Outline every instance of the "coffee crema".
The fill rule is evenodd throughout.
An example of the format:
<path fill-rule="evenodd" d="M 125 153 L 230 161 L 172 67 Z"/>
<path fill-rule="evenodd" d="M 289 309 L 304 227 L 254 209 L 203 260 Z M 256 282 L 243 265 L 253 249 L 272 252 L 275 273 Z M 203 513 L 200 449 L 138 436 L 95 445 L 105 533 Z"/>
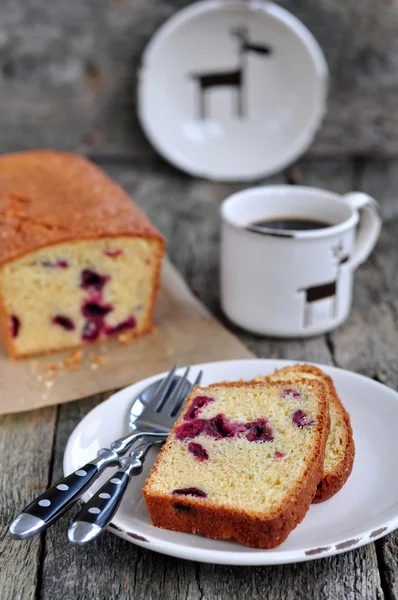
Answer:
<path fill-rule="evenodd" d="M 334 223 L 324 221 L 307 217 L 293 216 L 287 216 L 281 215 L 281 216 L 262 219 L 254 221 L 248 224 L 248 228 L 260 228 L 284 231 L 306 231 L 323 229 L 334 225 Z"/>

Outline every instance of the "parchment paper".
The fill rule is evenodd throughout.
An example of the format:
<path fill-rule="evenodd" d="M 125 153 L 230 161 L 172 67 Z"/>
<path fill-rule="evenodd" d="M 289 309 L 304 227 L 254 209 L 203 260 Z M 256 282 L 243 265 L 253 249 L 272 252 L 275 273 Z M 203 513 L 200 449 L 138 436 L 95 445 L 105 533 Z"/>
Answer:
<path fill-rule="evenodd" d="M 164 264 L 161 287 L 157 304 L 154 332 L 124 345 L 115 340 L 83 349 L 81 360 L 71 365 L 63 363 L 77 354 L 70 351 L 10 362 L 4 347 L 0 345 L 0 414 L 13 413 L 66 402 L 101 392 L 123 387 L 147 377 L 169 369 L 175 363 L 185 365 L 216 360 L 250 358 L 254 356 L 238 340 L 219 323 L 193 295 L 173 265 L 167 259 Z"/>

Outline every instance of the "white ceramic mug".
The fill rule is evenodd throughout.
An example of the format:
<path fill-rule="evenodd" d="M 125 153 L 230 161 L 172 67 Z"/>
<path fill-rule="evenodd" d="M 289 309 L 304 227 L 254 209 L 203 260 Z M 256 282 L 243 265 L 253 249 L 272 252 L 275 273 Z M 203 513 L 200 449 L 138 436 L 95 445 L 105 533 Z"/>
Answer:
<path fill-rule="evenodd" d="M 227 317 L 242 328 L 255 333 L 279 337 L 306 337 L 330 331 L 340 325 L 349 316 L 352 300 L 353 277 L 356 268 L 367 259 L 380 235 L 381 225 L 377 202 L 368 195 L 358 192 L 341 195 L 320 189 L 301 186 L 278 185 L 252 188 L 236 193 L 225 200 L 221 207 L 222 226 L 221 247 L 221 305 Z M 322 229 L 294 231 L 267 230 L 256 232 L 246 229 L 255 221 L 291 216 L 323 221 L 332 224 Z"/>

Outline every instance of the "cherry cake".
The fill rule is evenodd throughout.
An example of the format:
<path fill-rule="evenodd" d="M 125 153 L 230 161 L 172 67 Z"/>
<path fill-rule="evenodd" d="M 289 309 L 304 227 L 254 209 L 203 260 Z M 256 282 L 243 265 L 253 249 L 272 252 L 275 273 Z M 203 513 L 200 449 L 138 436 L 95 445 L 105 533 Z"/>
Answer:
<path fill-rule="evenodd" d="M 153 313 L 164 250 L 164 239 L 143 213 L 137 208 L 124 191 L 96 166 L 81 156 L 51 151 L 34 151 L 0 156 L 0 316 L 9 353 L 13 358 L 80 346 L 121 334 L 139 335 L 151 330 Z"/>
<path fill-rule="evenodd" d="M 350 418 L 337 393 L 331 378 L 320 369 L 312 365 L 298 364 L 275 371 L 273 375 L 262 378 L 258 376 L 257 380 L 264 380 L 270 382 L 277 380 L 315 379 L 323 382 L 327 390 L 327 395 L 329 403 L 330 421 L 330 431 L 326 447 L 324 467 L 322 477 L 318 485 L 316 494 L 313 500 L 314 504 L 327 500 L 337 493 L 345 484 L 352 471 L 355 454 L 355 448 Z"/>
<path fill-rule="evenodd" d="M 214 384 L 204 388 L 196 387 L 189 397 L 144 486 L 143 493 L 153 525 L 176 531 L 202 534 L 212 538 L 232 538 L 250 547 L 272 548 L 281 544 L 304 517 L 314 496 L 322 473 L 325 447 L 329 429 L 329 416 L 325 385 L 318 381 L 303 379 L 270 383 L 236 382 Z"/>

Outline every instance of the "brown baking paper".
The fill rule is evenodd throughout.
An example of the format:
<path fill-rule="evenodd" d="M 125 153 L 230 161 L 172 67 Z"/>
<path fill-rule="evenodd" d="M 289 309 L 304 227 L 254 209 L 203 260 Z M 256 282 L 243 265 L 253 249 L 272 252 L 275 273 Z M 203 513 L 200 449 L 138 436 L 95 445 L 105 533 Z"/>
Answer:
<path fill-rule="evenodd" d="M 193 295 L 173 265 L 167 259 L 164 264 L 161 287 L 157 303 L 154 332 L 124 345 L 115 340 L 83 348 L 81 361 L 75 366 L 63 366 L 63 362 L 74 354 L 70 351 L 10 362 L 4 347 L 0 346 L 0 414 L 13 413 L 66 402 L 99 393 L 123 387 L 147 377 L 169 369 L 175 363 L 185 365 L 218 360 L 249 358 L 254 356 L 242 344 L 217 321 Z"/>

